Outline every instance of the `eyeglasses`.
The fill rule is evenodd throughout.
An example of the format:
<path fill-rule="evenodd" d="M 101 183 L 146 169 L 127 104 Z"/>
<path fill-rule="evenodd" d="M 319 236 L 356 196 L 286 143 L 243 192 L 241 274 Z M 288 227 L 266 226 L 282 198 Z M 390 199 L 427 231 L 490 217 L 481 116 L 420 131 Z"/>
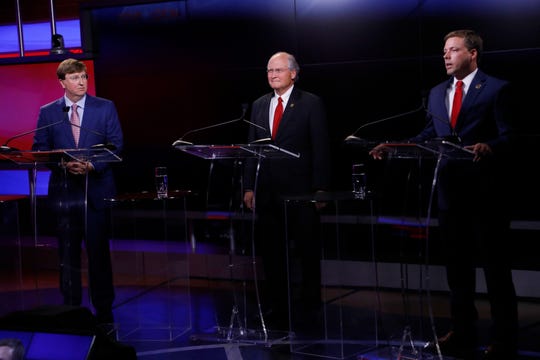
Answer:
<path fill-rule="evenodd" d="M 267 74 L 271 74 L 274 73 L 274 74 L 278 75 L 290 69 L 286 68 L 277 68 L 275 69 L 268 69 L 266 70 Z"/>
<path fill-rule="evenodd" d="M 88 74 L 85 74 L 81 75 L 77 75 L 67 76 L 64 78 L 73 82 L 77 82 L 81 80 L 88 80 L 89 76 Z"/>

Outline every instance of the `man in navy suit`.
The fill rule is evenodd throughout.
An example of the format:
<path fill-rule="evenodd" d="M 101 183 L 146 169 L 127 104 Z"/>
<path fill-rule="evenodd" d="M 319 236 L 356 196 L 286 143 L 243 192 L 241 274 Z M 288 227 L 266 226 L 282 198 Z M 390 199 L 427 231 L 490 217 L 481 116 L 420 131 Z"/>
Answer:
<path fill-rule="evenodd" d="M 517 301 L 508 254 L 510 221 L 509 200 L 509 164 L 513 134 L 510 120 L 516 115 L 510 91 L 509 83 L 486 74 L 478 68 L 483 46 L 482 38 L 472 30 L 457 30 L 445 35 L 444 60 L 447 73 L 451 78 L 437 85 L 430 91 L 427 113 L 427 126 L 416 136 L 409 140 L 417 143 L 436 138 L 452 138 L 474 153 L 472 160 L 445 159 L 441 162 L 438 183 L 439 226 L 445 250 L 447 279 L 450 290 L 450 307 L 452 330 L 437 341 L 443 354 L 473 360 L 477 342 L 475 325 L 478 315 L 474 302 L 476 285 L 475 274 L 477 266 L 483 268 L 491 310 L 492 324 L 491 343 L 483 353 L 483 359 L 514 359 L 517 349 L 518 316 Z M 454 127 L 450 122 L 456 85 L 461 80 L 463 84 L 463 99 Z M 382 158 L 385 149 L 382 143 L 369 152 L 375 158 Z"/>
<path fill-rule="evenodd" d="M 79 306 L 82 301 L 81 268 L 81 247 L 84 240 L 88 259 L 88 272 L 89 292 L 98 323 L 108 324 L 113 322 L 112 305 L 115 297 L 109 243 L 109 228 L 105 199 L 115 196 L 116 187 L 110 162 L 63 159 L 58 165 L 52 165 L 49 186 L 49 199 L 57 218 L 58 245 L 60 265 L 60 288 L 65 304 Z M 40 108 L 37 125 L 41 129 L 36 132 L 32 150 L 39 151 L 61 149 L 88 149 L 95 145 L 106 144 L 117 154 L 121 152 L 123 145 L 123 136 L 116 108 L 112 101 L 87 94 L 88 86 L 87 66 L 77 59 L 66 59 L 60 63 L 57 69 L 57 75 L 60 84 L 65 91 L 64 96 Z M 70 126 L 70 120 L 77 113 L 79 124 Z"/>
<path fill-rule="evenodd" d="M 300 68 L 294 56 L 285 52 L 278 52 L 269 59 L 266 70 L 268 82 L 273 91 L 255 100 L 252 107 L 250 120 L 259 126 L 251 126 L 248 138 L 250 142 L 264 138 L 272 137 L 274 145 L 301 156 L 282 159 L 263 159 L 256 184 L 256 162 L 248 161 L 245 177 L 244 205 L 258 213 L 258 249 L 263 258 L 267 286 L 263 306 L 268 302 L 269 319 L 274 320 L 274 326 L 284 326 L 288 324 L 288 305 L 287 301 L 288 287 L 284 216 L 284 199 L 296 196 L 313 196 L 316 192 L 328 190 L 331 179 L 329 142 L 325 110 L 322 100 L 317 96 L 296 87 Z M 316 308 L 320 302 L 320 254 L 321 248 L 317 230 L 319 203 L 304 202 L 288 208 L 287 217 L 289 236 L 289 245 L 294 242 L 297 253 L 301 254 L 301 277 L 303 285 L 299 300 L 305 305 L 304 309 L 314 317 Z M 283 113 L 278 126 L 274 126 L 274 117 L 279 97 L 282 101 Z"/>

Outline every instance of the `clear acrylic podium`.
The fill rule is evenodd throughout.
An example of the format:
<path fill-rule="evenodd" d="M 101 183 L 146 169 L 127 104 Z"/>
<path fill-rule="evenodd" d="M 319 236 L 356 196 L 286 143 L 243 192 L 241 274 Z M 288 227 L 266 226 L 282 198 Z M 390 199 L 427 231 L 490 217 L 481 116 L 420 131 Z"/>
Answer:
<path fill-rule="evenodd" d="M 106 147 L 97 146 L 90 148 L 61 149 L 44 151 L 24 151 L 13 149 L 5 150 L 0 153 L 0 157 L 12 161 L 20 167 L 30 170 L 29 176 L 30 195 L 32 214 L 32 221 L 36 243 L 37 245 L 36 202 L 36 193 L 35 189 L 37 172 L 38 169 L 53 166 L 60 166 L 62 162 L 75 161 L 98 163 L 101 162 L 119 162 L 123 160 Z M 88 179 L 88 173 L 85 178 Z"/>
<path fill-rule="evenodd" d="M 62 162 L 75 161 L 98 163 L 101 162 L 119 162 L 123 160 L 106 147 L 97 146 L 90 148 L 62 149 L 43 151 L 24 151 L 13 149 L 4 150 L 0 153 L 0 157 L 11 161 L 16 164 L 21 168 L 28 169 L 29 174 L 30 197 L 32 213 L 32 223 L 34 230 L 34 235 L 35 245 L 37 245 L 36 198 L 36 188 L 37 170 L 41 168 L 46 168 L 52 166 L 60 166 Z M 88 174 L 86 174 L 86 180 L 88 180 Z"/>
<path fill-rule="evenodd" d="M 393 158 L 400 158 L 404 159 L 409 158 L 440 158 L 467 160 L 472 160 L 474 153 L 473 151 L 467 149 L 460 145 L 445 139 L 438 140 L 432 140 L 421 143 L 399 142 L 390 142 L 383 144 L 386 146 L 388 155 Z"/>
<path fill-rule="evenodd" d="M 295 274 L 295 264 L 299 259 L 290 254 L 288 258 L 290 296 L 290 317 L 292 340 L 290 344 L 291 354 L 328 359 L 364 359 L 361 354 L 366 354 L 376 348 L 379 341 L 378 317 L 379 313 L 376 252 L 373 209 L 374 200 L 370 194 L 363 199 L 356 199 L 352 191 L 318 193 L 306 196 L 286 197 L 285 202 L 285 215 L 296 206 L 304 206 L 308 203 L 327 203 L 321 214 L 321 231 L 314 236 L 320 236 L 321 290 L 321 307 L 308 318 L 318 320 L 313 324 L 309 324 L 308 328 L 302 323 L 305 311 L 302 299 L 294 296 L 302 286 L 302 279 Z M 351 260 L 347 250 L 352 240 L 365 255 L 366 261 L 357 263 Z M 350 287 L 351 276 L 357 280 L 362 279 L 364 286 Z M 344 216 L 344 211 L 352 211 L 356 214 L 365 214 L 365 216 L 357 215 L 353 218 Z M 292 240 L 287 237 L 287 247 L 291 247 Z"/>
<path fill-rule="evenodd" d="M 419 286 L 420 307 L 427 307 L 426 311 L 429 318 L 429 324 L 426 328 L 431 334 L 425 335 L 432 341 L 437 341 L 437 335 L 435 331 L 435 321 L 432 306 L 430 278 L 431 280 L 429 255 L 430 229 L 432 221 L 432 208 L 436 194 L 436 190 L 440 166 L 443 161 L 472 161 L 474 157 L 474 152 L 449 140 L 443 139 L 435 139 L 420 143 L 400 142 L 385 142 L 383 151 L 387 154 L 389 160 L 397 159 L 397 161 L 410 160 L 418 162 L 417 167 L 421 167 L 425 159 L 435 161 L 431 181 L 431 185 L 424 224 L 418 223 L 424 229 L 425 247 L 421 252 L 424 259 L 424 265 L 420 265 L 418 282 Z M 408 276 L 409 272 L 407 264 L 402 261 L 400 265 L 402 275 L 407 273 L 406 278 L 402 278 L 402 300 L 404 308 L 405 323 L 400 339 L 394 342 L 391 351 L 391 356 L 395 356 L 399 359 L 435 359 L 444 360 L 440 351 L 436 354 L 423 352 L 423 341 L 414 338 L 418 335 L 413 334 L 413 330 L 424 331 L 422 324 L 416 330 L 411 324 L 409 316 L 409 307 L 410 301 L 407 286 L 409 282 Z M 422 296 L 426 297 L 425 302 Z"/>
<path fill-rule="evenodd" d="M 192 306 L 190 286 L 190 267 L 187 217 L 186 213 L 187 201 L 191 194 L 188 190 L 169 190 L 167 198 L 158 198 L 156 192 L 125 193 L 106 200 L 109 206 L 112 232 L 111 241 L 111 254 L 115 279 L 116 296 L 115 307 L 121 306 L 123 310 L 116 317 L 118 339 L 122 341 L 174 341 L 192 329 Z"/>
<path fill-rule="evenodd" d="M 119 162 L 123 160 L 106 147 L 97 146 L 90 148 L 62 149 L 43 151 L 24 151 L 13 149 L 4 150 L 0 153 L 0 157 L 11 161 L 20 167 L 29 170 L 29 176 L 30 196 L 32 212 L 32 223 L 36 231 L 35 215 L 36 205 L 36 193 L 35 188 L 37 176 L 37 170 L 41 168 L 46 168 L 52 166 L 60 166 L 62 162 L 75 161 L 98 163 L 101 162 Z M 34 235 L 38 235 L 35 231 Z"/>
<path fill-rule="evenodd" d="M 233 303 L 227 323 L 217 323 L 217 335 L 213 338 L 217 341 L 259 343 L 271 345 L 286 339 L 289 334 L 278 333 L 267 328 L 262 311 L 259 291 L 257 258 L 255 252 L 255 212 L 251 211 L 251 218 L 250 240 L 251 251 L 250 264 L 239 264 L 235 262 L 235 246 L 230 247 L 228 270 L 231 276 L 231 283 L 233 274 L 239 267 L 247 265 L 251 267 L 255 297 L 257 317 L 260 323 L 252 329 L 247 322 L 247 304 L 244 284 L 244 288 L 243 299 L 238 296 L 237 291 L 233 288 Z M 241 165 L 244 160 L 251 159 L 257 159 L 255 182 L 255 192 L 261 162 L 267 159 L 290 158 L 298 158 L 300 155 L 271 144 L 235 144 L 233 145 L 175 145 L 176 149 L 206 160 L 233 160 L 236 165 Z M 244 212 L 243 205 L 239 211 Z M 240 189 L 240 194 L 243 194 L 243 189 Z M 240 181 L 241 187 L 244 181 Z"/>
<path fill-rule="evenodd" d="M 50 272 L 57 272 L 57 251 L 53 250 L 51 244 L 55 242 L 47 239 L 46 235 L 41 232 L 38 225 L 38 199 L 36 188 L 38 170 L 59 166 L 64 162 L 73 161 L 89 161 L 93 163 L 108 162 L 119 162 L 123 160 L 106 147 L 99 146 L 93 148 L 63 149 L 44 151 L 35 151 L 4 148 L 0 152 L 0 158 L 15 164 L 15 168 L 28 170 L 29 196 L 30 207 L 31 240 L 27 241 L 22 237 L 18 242 L 19 271 L 23 271 L 29 267 L 34 278 L 31 296 L 24 296 L 25 285 L 21 283 L 21 301 L 15 306 L 19 307 L 11 310 L 24 310 L 42 305 L 41 293 L 51 286 L 44 277 Z M 29 251 L 24 248 L 27 242 L 31 242 Z M 59 294 L 56 281 L 53 286 L 54 290 Z M 40 215 L 47 216 L 48 212 Z M 54 261 L 47 260 L 54 257 Z"/>

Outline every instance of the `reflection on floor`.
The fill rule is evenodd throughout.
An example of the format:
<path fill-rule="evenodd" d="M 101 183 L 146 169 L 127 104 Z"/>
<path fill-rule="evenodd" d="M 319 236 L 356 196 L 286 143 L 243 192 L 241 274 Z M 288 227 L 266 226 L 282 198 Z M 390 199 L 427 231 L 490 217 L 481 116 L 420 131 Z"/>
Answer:
<path fill-rule="evenodd" d="M 302 304 L 291 303 L 289 328 L 275 328 L 261 320 L 259 304 L 264 308 L 264 297 L 258 297 L 252 276 L 242 277 L 243 269 L 231 269 L 230 262 L 238 264 L 243 262 L 225 255 L 190 254 L 177 249 L 153 243 L 119 241 L 112 244 L 117 296 L 114 311 L 117 342 L 134 347 L 139 360 L 188 359 L 259 359 L 263 360 L 286 359 L 359 359 L 366 360 L 389 359 L 439 359 L 438 355 L 422 350 L 425 342 L 433 339 L 433 328 L 440 334 L 444 333 L 448 325 L 445 294 L 413 290 L 403 292 L 389 289 L 330 287 L 322 289 L 324 304 L 309 324 L 299 322 L 296 315 L 302 311 Z M 40 246 L 23 250 L 20 259 L 3 269 L 0 297 L 2 316 L 16 310 L 27 310 L 43 304 L 60 304 L 61 299 L 57 290 L 57 278 L 54 246 L 44 241 Z M 536 300 L 521 299 L 520 304 L 520 359 L 540 359 L 540 303 Z M 480 319 L 478 325 L 481 343 L 486 346 L 489 314 L 489 307 L 485 300 L 479 300 Z M 253 268 L 252 258 L 242 259 L 250 272 Z M 215 269 L 224 276 L 210 276 L 210 269 Z"/>

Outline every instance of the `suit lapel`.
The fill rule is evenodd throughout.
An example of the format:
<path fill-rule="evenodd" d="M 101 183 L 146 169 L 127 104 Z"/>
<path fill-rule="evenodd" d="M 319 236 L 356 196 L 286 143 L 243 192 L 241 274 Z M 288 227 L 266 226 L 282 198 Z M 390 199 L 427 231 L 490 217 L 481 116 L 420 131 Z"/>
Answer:
<path fill-rule="evenodd" d="M 56 105 L 58 106 L 58 111 L 64 119 L 65 123 L 60 124 L 55 131 L 57 132 L 57 136 L 62 137 L 62 143 L 61 147 L 70 148 L 75 148 L 75 144 L 69 118 L 69 113 L 64 111 L 64 108 L 67 106 L 65 102 L 64 97 L 57 99 Z"/>
<path fill-rule="evenodd" d="M 81 127 L 79 142 L 79 148 L 83 148 L 88 147 L 87 139 L 89 135 L 89 131 L 92 127 L 93 120 L 92 119 L 93 116 L 92 107 L 93 98 L 87 94 L 84 106 L 84 112 Z"/>
<path fill-rule="evenodd" d="M 471 105 L 475 103 L 478 97 L 481 93 L 485 85 L 486 78 L 482 72 L 478 71 L 476 75 L 473 79 L 471 83 L 462 105 L 462 109 L 468 109 Z"/>
<path fill-rule="evenodd" d="M 486 78 L 484 73 L 478 71 L 472 81 L 465 97 L 463 101 L 461 109 L 457 119 L 456 128 L 457 129 L 461 128 L 463 123 L 463 114 L 468 114 L 468 109 L 472 107 L 477 101 L 478 97 L 481 93 L 485 85 Z"/>
<path fill-rule="evenodd" d="M 290 126 L 289 122 L 291 121 L 289 120 L 293 115 L 296 105 L 300 98 L 300 92 L 295 88 L 294 88 L 289 99 L 285 108 L 279 125 L 278 132 L 277 136 L 283 131 Z"/>

